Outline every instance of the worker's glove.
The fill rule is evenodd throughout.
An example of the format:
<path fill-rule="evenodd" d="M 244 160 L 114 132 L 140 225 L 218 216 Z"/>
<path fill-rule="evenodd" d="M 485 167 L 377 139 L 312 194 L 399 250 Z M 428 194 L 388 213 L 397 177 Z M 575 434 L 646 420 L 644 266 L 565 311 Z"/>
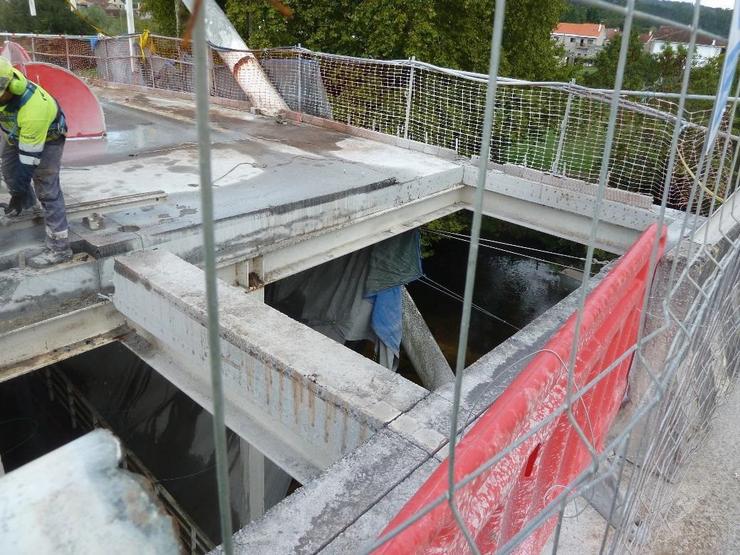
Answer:
<path fill-rule="evenodd" d="M 25 195 L 19 194 L 12 195 L 9 203 L 0 203 L 0 207 L 4 209 L 5 215 L 14 216 L 19 216 L 23 209 L 23 202 L 25 198 Z"/>

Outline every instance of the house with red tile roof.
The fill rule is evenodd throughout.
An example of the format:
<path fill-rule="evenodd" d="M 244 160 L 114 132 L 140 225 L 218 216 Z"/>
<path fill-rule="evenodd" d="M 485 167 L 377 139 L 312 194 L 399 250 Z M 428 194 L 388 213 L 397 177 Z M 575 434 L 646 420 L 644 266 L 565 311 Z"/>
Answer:
<path fill-rule="evenodd" d="M 675 51 L 680 48 L 688 49 L 690 37 L 689 31 L 669 26 L 660 26 L 659 28 L 640 35 L 640 40 L 644 45 L 646 51 L 653 55 L 659 54 L 669 46 Z M 727 45 L 726 41 L 720 41 L 697 34 L 694 63 L 701 66 L 711 59 L 717 57 L 726 50 Z"/>
<path fill-rule="evenodd" d="M 578 59 L 592 60 L 607 42 L 608 30 L 603 24 L 595 23 L 566 23 L 562 22 L 552 31 L 552 36 L 556 40 L 564 47 L 567 60 L 571 63 Z"/>

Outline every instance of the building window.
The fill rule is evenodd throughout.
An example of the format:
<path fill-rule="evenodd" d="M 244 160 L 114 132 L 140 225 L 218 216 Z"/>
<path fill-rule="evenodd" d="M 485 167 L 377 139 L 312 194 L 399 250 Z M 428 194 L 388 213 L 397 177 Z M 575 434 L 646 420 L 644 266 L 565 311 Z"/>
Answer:
<path fill-rule="evenodd" d="M 589 44 L 593 44 L 594 43 L 594 39 L 592 38 L 593 39 L 589 39 L 588 42 Z"/>
<path fill-rule="evenodd" d="M 571 43 L 575 42 L 575 38 L 573 37 L 571 37 L 570 40 Z"/>

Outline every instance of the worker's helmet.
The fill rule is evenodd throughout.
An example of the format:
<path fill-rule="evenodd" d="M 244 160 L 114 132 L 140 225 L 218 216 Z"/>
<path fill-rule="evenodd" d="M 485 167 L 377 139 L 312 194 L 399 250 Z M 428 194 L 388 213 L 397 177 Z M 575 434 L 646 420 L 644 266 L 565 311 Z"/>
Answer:
<path fill-rule="evenodd" d="M 8 90 L 16 95 L 22 95 L 26 88 L 28 83 L 27 79 L 19 70 L 15 69 L 9 60 L 1 56 L 0 57 L 0 96 Z"/>
<path fill-rule="evenodd" d="M 0 56 L 0 96 L 5 92 L 13 78 L 14 74 L 13 67 L 11 63 L 4 57 Z"/>

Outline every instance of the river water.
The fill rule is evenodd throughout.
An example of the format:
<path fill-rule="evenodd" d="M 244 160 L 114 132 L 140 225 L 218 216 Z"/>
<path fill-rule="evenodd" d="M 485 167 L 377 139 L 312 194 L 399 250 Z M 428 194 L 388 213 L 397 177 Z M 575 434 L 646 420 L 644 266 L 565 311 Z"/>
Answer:
<path fill-rule="evenodd" d="M 499 320 L 478 310 L 472 310 L 466 366 L 470 364 L 504 341 L 580 286 L 578 281 L 561 273 L 561 266 L 480 247 L 475 283 L 474 303 L 500 319 Z M 425 279 L 408 285 L 408 289 L 450 364 L 454 368 L 457 349 L 462 303 L 428 285 Z M 469 244 L 452 239 L 441 239 L 433 246 L 434 254 L 422 260 L 424 273 L 431 280 L 463 296 Z"/>

